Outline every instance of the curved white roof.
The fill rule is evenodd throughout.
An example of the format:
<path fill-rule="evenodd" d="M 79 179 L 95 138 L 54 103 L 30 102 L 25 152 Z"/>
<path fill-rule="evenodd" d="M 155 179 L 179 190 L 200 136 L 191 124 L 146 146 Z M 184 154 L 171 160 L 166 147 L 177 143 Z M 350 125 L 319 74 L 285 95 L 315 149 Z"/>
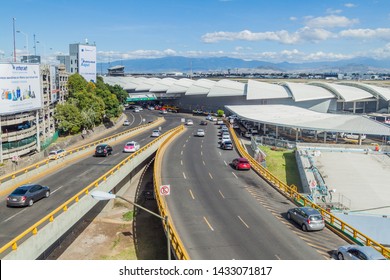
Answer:
<path fill-rule="evenodd" d="M 195 80 L 193 80 L 186 78 L 181 78 L 183 79 L 176 80 L 176 82 L 172 85 L 171 85 L 167 91 L 167 93 L 185 93 L 195 82 Z"/>
<path fill-rule="evenodd" d="M 373 98 L 373 95 L 368 92 L 365 90 L 359 88 L 343 85 L 331 83 L 319 82 L 313 82 L 308 84 L 313 85 L 314 85 L 328 89 L 340 98 L 346 102 L 350 102 L 364 99 Z"/>
<path fill-rule="evenodd" d="M 369 92 L 375 96 L 379 98 L 381 98 L 385 100 L 385 101 L 389 101 L 390 99 L 390 88 L 386 88 L 373 85 L 354 82 L 342 82 L 338 84 L 341 84 L 346 85 L 354 87 L 360 88 Z"/>
<path fill-rule="evenodd" d="M 390 136 L 390 126 L 388 126 L 364 116 L 335 114 L 321 113 L 295 106 L 281 105 L 242 105 L 230 106 L 224 106 L 232 112 L 240 117 L 251 121 L 275 125 L 289 127 L 313 130 L 319 130 L 333 132 L 346 132 L 360 134 Z"/>
<path fill-rule="evenodd" d="M 217 82 L 206 79 L 200 79 L 196 81 L 195 82 L 191 87 L 187 90 L 185 94 L 188 95 L 195 95 L 208 94 L 210 90 L 216 83 Z"/>
<path fill-rule="evenodd" d="M 245 89 L 246 85 L 243 83 L 229 80 L 225 79 L 221 79 L 223 80 L 218 81 L 210 90 L 207 96 L 208 97 L 212 97 L 233 96 L 241 96 L 246 95 L 246 91 Z"/>
<path fill-rule="evenodd" d="M 247 91 L 247 100 L 264 99 L 290 98 L 291 98 L 291 95 L 283 86 L 275 84 L 269 83 L 250 80 L 248 80 Z"/>
<path fill-rule="evenodd" d="M 164 78 L 162 79 L 153 85 L 153 87 L 148 91 L 153 92 L 166 92 L 169 88 L 170 86 L 174 84 L 177 80 L 172 78 Z"/>
<path fill-rule="evenodd" d="M 280 83 L 285 86 L 289 89 L 291 93 L 293 98 L 296 102 L 312 100 L 325 99 L 332 99 L 337 97 L 328 90 L 324 88 L 312 85 L 302 83 L 286 82 Z"/>
<path fill-rule="evenodd" d="M 162 79 L 156 78 L 145 78 L 142 77 L 137 79 L 138 82 L 139 80 L 139 86 L 134 90 L 139 91 L 149 91 L 155 84 L 161 80 Z"/>

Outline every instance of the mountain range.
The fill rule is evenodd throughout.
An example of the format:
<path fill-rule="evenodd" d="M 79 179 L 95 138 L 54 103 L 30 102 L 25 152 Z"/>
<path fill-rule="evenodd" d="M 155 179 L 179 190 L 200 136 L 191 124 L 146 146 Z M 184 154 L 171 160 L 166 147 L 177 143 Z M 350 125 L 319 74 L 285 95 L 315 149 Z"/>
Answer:
<path fill-rule="evenodd" d="M 390 59 L 382 60 L 376 60 L 371 58 L 363 57 L 345 60 L 320 62 L 294 63 L 285 62 L 277 63 L 255 60 L 248 60 L 226 57 L 192 58 L 177 56 L 171 56 L 167 57 L 150 59 L 143 59 L 121 60 L 108 63 L 97 63 L 97 72 L 106 73 L 108 68 L 119 65 L 125 66 L 125 73 L 156 73 L 179 72 L 187 73 L 206 72 L 222 72 L 227 73 L 250 72 L 254 73 L 297 72 L 326 73 L 326 72 L 347 73 L 365 73 L 369 72 L 384 73 L 390 73 Z"/>

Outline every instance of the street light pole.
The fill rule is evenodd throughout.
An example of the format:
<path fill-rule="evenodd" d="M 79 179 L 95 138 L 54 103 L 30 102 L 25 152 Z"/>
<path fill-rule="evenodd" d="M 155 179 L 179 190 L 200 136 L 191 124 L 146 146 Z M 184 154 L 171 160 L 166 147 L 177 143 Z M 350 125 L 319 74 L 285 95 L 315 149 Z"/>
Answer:
<path fill-rule="evenodd" d="M 122 199 L 130 204 L 139 208 L 159 218 L 165 222 L 165 226 L 167 235 L 167 242 L 168 250 L 167 254 L 168 256 L 168 260 L 171 260 L 171 251 L 170 236 L 168 222 L 168 216 L 164 216 L 164 217 L 156 213 L 155 213 L 144 207 L 121 196 L 118 195 L 105 192 L 103 191 L 95 190 L 91 192 L 90 193 L 90 194 L 94 199 L 99 200 L 108 200 L 116 198 Z"/>
<path fill-rule="evenodd" d="M 27 63 L 29 63 L 29 52 L 28 39 L 28 35 L 25 33 L 19 30 L 17 31 L 16 32 L 24 35 L 26 39 L 26 43 L 27 55 Z"/>

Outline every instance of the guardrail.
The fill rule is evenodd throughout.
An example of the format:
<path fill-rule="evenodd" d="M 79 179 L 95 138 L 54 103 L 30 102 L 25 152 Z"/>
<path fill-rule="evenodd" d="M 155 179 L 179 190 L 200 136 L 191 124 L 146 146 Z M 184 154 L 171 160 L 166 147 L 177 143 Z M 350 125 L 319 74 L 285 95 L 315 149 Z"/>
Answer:
<path fill-rule="evenodd" d="M 247 158 L 251 165 L 252 169 L 264 179 L 272 186 L 282 194 L 295 203 L 301 206 L 309 206 L 320 211 L 324 218 L 328 227 L 341 233 L 352 240 L 361 245 L 372 246 L 388 259 L 390 258 L 390 250 L 354 228 L 324 209 L 309 200 L 298 192 L 295 185 L 288 186 L 288 185 L 280 180 L 259 163 L 244 149 L 243 145 L 239 140 L 235 132 L 230 123 L 226 122 L 227 125 L 231 134 L 237 150 L 241 156 Z"/>
<path fill-rule="evenodd" d="M 159 187 L 162 185 L 161 180 L 161 163 L 164 152 L 167 145 L 180 133 L 184 131 L 184 126 L 182 125 L 165 140 L 159 148 L 157 152 L 155 157 L 154 168 L 154 188 L 156 196 L 156 199 L 161 216 L 165 217 L 166 216 L 171 217 L 168 209 L 159 191 Z M 169 230 L 169 234 L 171 247 L 175 255 L 178 260 L 189 260 L 190 258 L 173 224 L 169 218 L 168 221 L 165 221 L 164 220 L 164 229 Z M 165 224 L 167 222 L 168 222 L 168 225 Z"/>
<path fill-rule="evenodd" d="M 96 145 L 102 143 L 112 140 L 125 135 L 144 128 L 150 126 L 152 127 L 159 123 L 164 119 L 159 118 L 151 123 L 146 124 L 112 135 L 86 144 L 72 149 L 67 151 L 66 152 L 64 157 L 71 155 L 76 152 L 83 151 Z M 24 175 L 29 172 L 37 169 L 44 165 L 48 165 L 48 164 L 53 161 L 49 159 L 45 159 L 38 162 L 21 169 L 15 171 L 11 173 L 4 176 L 0 177 L 0 189 L 3 183 L 14 179 L 19 176 Z"/>
<path fill-rule="evenodd" d="M 97 179 L 95 180 L 83 189 L 60 205 L 54 210 L 25 230 L 20 234 L 4 245 L 0 249 L 0 254 L 6 253 L 11 250 L 18 250 L 18 244 L 27 238 L 31 237 L 31 235 L 35 235 L 39 234 L 39 230 L 43 228 L 46 224 L 54 222 L 55 218 L 68 210 L 68 208 L 74 204 L 78 203 L 81 198 L 89 194 L 91 190 L 106 182 L 108 177 L 115 175 L 120 169 L 132 159 L 152 146 L 158 141 L 162 138 L 167 137 L 168 135 L 177 131 L 183 130 L 183 126 L 169 130 L 159 137 L 149 143 L 141 148 L 136 152 L 130 155 Z"/>

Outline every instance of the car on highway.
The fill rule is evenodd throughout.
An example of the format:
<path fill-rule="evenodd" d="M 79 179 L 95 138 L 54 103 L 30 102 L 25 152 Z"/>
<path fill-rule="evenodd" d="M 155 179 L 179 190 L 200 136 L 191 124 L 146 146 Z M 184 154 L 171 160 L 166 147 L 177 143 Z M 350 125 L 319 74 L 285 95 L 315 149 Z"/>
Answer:
<path fill-rule="evenodd" d="M 209 115 L 206 117 L 206 120 L 213 121 L 213 116 Z"/>
<path fill-rule="evenodd" d="M 194 125 L 193 120 L 189 119 L 186 121 L 186 125 L 188 126 L 190 126 Z"/>
<path fill-rule="evenodd" d="M 63 149 L 59 149 L 57 150 L 53 150 L 49 152 L 49 156 L 47 157 L 51 160 L 55 160 L 63 157 L 66 155 L 66 151 Z"/>
<path fill-rule="evenodd" d="M 202 121 L 201 120 L 200 125 L 207 125 L 208 124 L 207 121 Z"/>
<path fill-rule="evenodd" d="M 235 160 L 234 158 L 231 164 L 234 169 L 238 170 L 250 170 L 251 166 L 249 160 L 245 158 L 235 158 Z"/>
<path fill-rule="evenodd" d="M 222 125 L 223 124 L 223 120 L 221 119 L 217 119 L 216 124 L 218 125 Z"/>
<path fill-rule="evenodd" d="M 9 194 L 6 200 L 7 202 L 7 206 L 11 207 L 14 206 L 31 206 L 37 201 L 41 199 L 46 197 L 46 198 L 50 196 L 50 189 L 48 186 L 44 186 L 37 184 L 28 184 L 17 187 L 10 195 Z"/>
<path fill-rule="evenodd" d="M 224 134 L 223 136 L 222 134 L 221 143 L 224 141 L 231 140 L 230 135 L 228 135 Z"/>
<path fill-rule="evenodd" d="M 103 156 L 107 157 L 107 156 L 112 154 L 113 150 L 113 149 L 110 145 L 106 144 L 100 144 L 96 146 L 95 151 L 95 156 Z"/>
<path fill-rule="evenodd" d="M 205 136 L 205 132 L 204 129 L 198 129 L 196 135 L 199 137 L 204 137 Z"/>
<path fill-rule="evenodd" d="M 325 222 L 323 217 L 319 211 L 313 208 L 309 207 L 295 207 L 297 208 L 292 208 L 288 210 L 287 215 L 287 219 L 292 220 L 298 224 L 304 232 L 305 231 L 318 231 L 324 229 L 325 226 Z"/>
<path fill-rule="evenodd" d="M 139 143 L 134 141 L 129 141 L 131 142 L 127 142 L 124 147 L 123 152 L 129 153 L 130 152 L 135 152 L 139 150 L 140 149 L 140 145 Z"/>
<path fill-rule="evenodd" d="M 160 130 L 156 129 L 157 130 L 153 130 L 152 133 L 151 137 L 159 137 L 160 135 Z"/>
<path fill-rule="evenodd" d="M 140 112 L 139 108 L 135 108 L 134 111 L 136 113 Z"/>
<path fill-rule="evenodd" d="M 125 120 L 123 123 L 123 126 L 130 126 L 130 124 L 129 120 Z"/>
<path fill-rule="evenodd" d="M 222 141 L 220 145 L 220 148 L 226 150 L 233 150 L 233 144 L 231 140 L 224 140 L 226 141 Z"/>
<path fill-rule="evenodd" d="M 336 255 L 338 259 L 341 260 L 386 260 L 386 258 L 379 252 L 374 248 L 370 246 L 350 245 L 346 245 L 338 247 Z"/>

